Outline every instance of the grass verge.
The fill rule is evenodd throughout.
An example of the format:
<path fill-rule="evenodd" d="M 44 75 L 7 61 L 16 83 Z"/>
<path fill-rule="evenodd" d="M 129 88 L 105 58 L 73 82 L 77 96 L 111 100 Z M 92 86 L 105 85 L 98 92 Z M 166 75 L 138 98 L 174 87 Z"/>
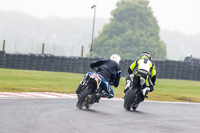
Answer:
<path fill-rule="evenodd" d="M 69 93 L 75 93 L 75 89 L 76 89 L 79 83 L 83 78 L 84 74 L 71 73 L 57 72 L 33 71 L 25 70 L 3 69 L 1 67 L 0 72 L 0 92 L 46 92 Z M 153 92 L 149 93 L 149 97 L 147 100 L 161 101 L 186 102 L 200 102 L 200 82 L 198 81 L 180 80 L 158 79 L 157 78 L 157 83 Z M 125 79 L 123 76 L 120 81 L 120 84 L 118 88 L 114 88 L 115 96 L 116 97 L 123 97 L 123 92 L 125 85 Z"/>

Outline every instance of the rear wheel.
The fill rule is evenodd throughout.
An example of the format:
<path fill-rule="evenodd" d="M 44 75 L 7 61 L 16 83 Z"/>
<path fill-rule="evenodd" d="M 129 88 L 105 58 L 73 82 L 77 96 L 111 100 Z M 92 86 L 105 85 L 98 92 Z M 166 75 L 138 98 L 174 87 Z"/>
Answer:
<path fill-rule="evenodd" d="M 87 105 L 87 102 L 89 97 L 92 90 L 87 88 L 81 93 L 81 94 L 76 105 L 77 108 L 82 109 L 86 104 L 86 108 L 92 107 L 90 106 L 92 105 Z"/>
<path fill-rule="evenodd" d="M 126 93 L 124 100 L 124 109 L 129 110 L 130 110 L 131 106 L 131 104 L 132 104 L 135 97 L 136 91 L 138 90 L 134 89 L 129 89 Z"/>

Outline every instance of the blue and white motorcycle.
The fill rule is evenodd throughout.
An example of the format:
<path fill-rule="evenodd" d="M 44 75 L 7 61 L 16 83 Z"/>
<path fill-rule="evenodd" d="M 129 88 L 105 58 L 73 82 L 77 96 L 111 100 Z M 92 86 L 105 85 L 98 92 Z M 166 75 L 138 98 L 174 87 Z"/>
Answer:
<path fill-rule="evenodd" d="M 86 75 L 84 83 L 84 85 L 81 90 L 79 97 L 78 95 L 78 100 L 76 106 L 77 108 L 82 109 L 84 107 L 88 109 L 92 106 L 92 104 L 96 103 L 97 101 L 98 103 L 102 95 L 106 95 L 106 93 L 100 86 L 102 80 L 100 75 L 98 73 L 94 72 L 91 73 Z"/>

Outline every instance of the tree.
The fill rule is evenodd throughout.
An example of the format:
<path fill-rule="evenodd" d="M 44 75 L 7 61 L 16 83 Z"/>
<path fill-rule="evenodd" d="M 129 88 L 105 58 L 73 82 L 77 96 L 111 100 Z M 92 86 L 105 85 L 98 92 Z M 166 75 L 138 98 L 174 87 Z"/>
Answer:
<path fill-rule="evenodd" d="M 111 12 L 112 16 L 109 24 L 104 25 L 103 29 L 100 33 L 98 37 L 94 38 L 93 49 L 93 56 L 108 57 L 114 53 L 117 53 L 118 49 L 120 50 L 120 56 L 123 58 L 129 58 L 134 59 L 139 58 L 141 51 L 148 51 L 152 54 L 156 53 L 158 59 L 166 59 L 166 47 L 163 41 L 160 40 L 159 33 L 159 27 L 151 9 L 148 5 L 148 0 L 122 0 L 117 3 L 117 8 Z"/>

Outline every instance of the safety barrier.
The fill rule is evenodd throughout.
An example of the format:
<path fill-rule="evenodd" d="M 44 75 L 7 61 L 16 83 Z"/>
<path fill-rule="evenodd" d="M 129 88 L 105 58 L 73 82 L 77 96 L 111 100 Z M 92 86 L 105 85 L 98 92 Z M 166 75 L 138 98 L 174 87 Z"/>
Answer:
<path fill-rule="evenodd" d="M 0 68 L 17 69 L 31 70 L 48 71 L 66 72 L 79 73 L 87 73 L 89 70 L 89 66 L 91 62 L 102 59 L 104 58 L 92 57 L 93 58 L 85 57 L 76 57 L 56 56 L 48 54 L 13 54 L 5 53 L 5 51 L 0 51 Z M 195 80 L 200 81 L 200 59 L 195 61 L 187 60 L 183 61 L 163 60 L 153 60 L 154 63 L 156 67 L 157 73 L 157 78 L 164 79 L 178 79 L 191 80 Z M 122 76 L 124 77 L 128 76 L 128 67 L 132 64 L 134 60 L 126 59 L 122 59 L 120 63 L 120 65 L 122 72 Z"/>

